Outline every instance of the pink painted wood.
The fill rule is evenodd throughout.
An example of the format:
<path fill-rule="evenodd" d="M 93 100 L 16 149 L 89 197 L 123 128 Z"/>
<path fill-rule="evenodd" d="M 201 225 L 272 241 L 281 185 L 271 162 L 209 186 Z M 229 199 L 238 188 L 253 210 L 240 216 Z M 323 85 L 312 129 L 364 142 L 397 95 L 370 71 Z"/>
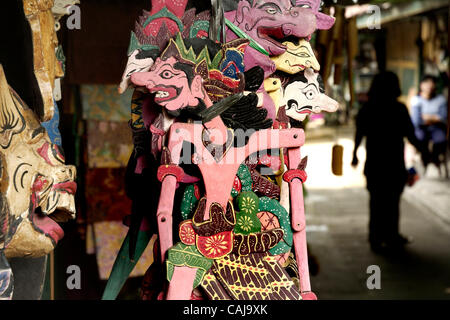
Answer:
<path fill-rule="evenodd" d="M 232 188 L 235 176 L 240 165 L 249 155 L 262 150 L 273 149 L 299 147 L 304 144 L 304 133 L 302 129 L 289 129 L 275 130 L 269 129 L 257 131 L 250 137 L 249 141 L 245 146 L 238 148 L 230 148 L 221 160 L 217 162 L 203 144 L 202 137 L 203 126 L 199 124 L 176 123 L 171 126 L 170 133 L 169 149 L 172 155 L 172 161 L 178 164 L 183 141 L 189 141 L 195 145 L 197 152 L 197 157 L 198 165 L 205 183 L 207 202 L 206 207 L 208 208 L 213 202 L 217 202 L 225 208 Z M 224 132 L 222 136 L 226 136 Z"/>
<path fill-rule="evenodd" d="M 176 266 L 173 274 L 167 294 L 166 299 L 169 300 L 188 300 L 191 298 L 191 294 L 193 289 L 193 285 L 196 273 L 198 269 L 185 266 Z"/>
<path fill-rule="evenodd" d="M 172 218 L 173 204 L 177 181 L 175 176 L 169 175 L 164 178 L 162 182 L 161 191 L 161 195 L 159 201 L 157 212 L 158 230 L 159 239 L 161 256 L 161 261 L 165 261 L 166 252 L 169 248 L 173 246 L 172 222 Z"/>
<path fill-rule="evenodd" d="M 300 292 L 308 298 L 312 298 L 316 296 L 313 294 L 308 294 L 311 290 L 308 261 L 306 234 L 306 222 L 305 217 L 302 184 L 301 179 L 295 178 L 289 183 L 291 204 L 291 225 L 294 231 L 293 238 L 293 243 L 299 272 Z M 296 169 L 298 166 L 301 160 L 300 148 L 293 148 L 288 150 L 289 169 Z"/>
<path fill-rule="evenodd" d="M 225 209 L 239 165 L 250 155 L 262 150 L 286 148 L 295 148 L 298 152 L 291 155 L 299 157 L 289 161 L 297 166 L 300 161 L 299 147 L 304 144 L 305 138 L 303 129 L 284 129 L 278 130 L 268 129 L 255 132 L 244 147 L 237 148 L 231 147 L 218 162 L 205 147 L 202 137 L 204 126 L 199 124 L 175 123 L 170 127 L 168 147 L 172 158 L 172 163 L 180 163 L 180 156 L 184 140 L 190 142 L 195 146 L 197 153 L 193 158 L 194 162 L 198 165 L 203 177 L 206 191 L 207 209 L 214 202 L 220 203 Z M 157 214 L 162 258 L 164 262 L 167 250 L 173 245 L 172 234 L 172 221 L 173 201 L 176 185 L 176 177 L 167 175 L 163 180 L 160 200 Z M 187 299 L 187 288 L 192 288 L 190 281 L 192 275 L 183 269 L 176 266 L 172 280 L 169 285 L 169 292 L 173 292 L 166 299 L 173 299 L 181 296 Z M 226 128 L 220 125 L 216 126 L 208 126 L 211 131 L 219 131 L 223 138 L 215 141 L 226 141 Z M 300 265 L 302 274 L 301 281 L 305 282 L 305 271 L 307 276 L 307 285 L 302 288 L 309 287 L 309 277 L 306 257 L 306 270 L 304 262 Z M 303 197 L 294 200 L 293 205 L 299 206 L 299 210 L 303 213 Z M 294 183 L 291 194 L 301 194 L 301 187 Z M 304 252 L 298 251 L 300 261 L 304 261 L 304 253 L 306 253 L 306 242 Z M 301 237 L 296 240 L 294 235 L 294 243 L 303 241 Z M 205 219 L 209 219 L 209 213 L 206 209 Z M 304 246 L 298 244 L 299 248 Z"/>

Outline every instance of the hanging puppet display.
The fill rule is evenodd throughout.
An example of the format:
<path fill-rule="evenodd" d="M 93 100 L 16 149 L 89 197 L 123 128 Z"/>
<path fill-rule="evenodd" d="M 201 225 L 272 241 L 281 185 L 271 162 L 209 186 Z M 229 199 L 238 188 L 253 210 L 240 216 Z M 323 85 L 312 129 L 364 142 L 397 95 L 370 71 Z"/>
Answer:
<path fill-rule="evenodd" d="M 236 11 L 223 13 L 221 5 L 213 0 L 211 9 L 197 14 L 188 1 L 152 1 L 152 10 L 140 16 L 131 35 L 128 62 L 118 90 L 122 92 L 132 85 L 135 91 L 131 105 L 131 123 L 135 148 L 128 167 L 129 194 L 133 201 L 130 229 L 112 271 L 103 298 L 114 299 L 150 237 L 142 237 L 143 232 L 158 234 L 154 262 L 145 275 L 143 299 L 221 299 L 254 300 L 268 299 L 285 300 L 315 299 L 309 280 L 302 185 L 306 180 L 306 158 L 301 160 L 300 149 L 305 141 L 304 130 L 294 126 L 312 113 L 337 111 L 338 104 L 324 93 L 324 85 L 318 73 L 320 67 L 310 43 L 311 36 L 316 29 L 330 29 L 335 20 L 319 11 L 320 0 L 237 1 Z M 126 249 L 130 259 L 123 259 Z"/>

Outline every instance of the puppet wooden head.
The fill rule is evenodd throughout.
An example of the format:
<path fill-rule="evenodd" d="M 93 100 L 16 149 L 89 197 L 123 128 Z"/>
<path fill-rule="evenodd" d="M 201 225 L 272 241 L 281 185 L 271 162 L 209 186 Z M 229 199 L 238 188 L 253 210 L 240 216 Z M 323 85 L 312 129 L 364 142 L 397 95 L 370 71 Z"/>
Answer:
<path fill-rule="evenodd" d="M 291 36 L 299 38 L 309 38 L 317 28 L 322 28 L 331 27 L 335 19 L 318 12 L 320 0 L 299 0 L 295 1 L 287 0 L 277 0 L 273 1 L 257 0 L 241 0 L 238 4 L 234 23 L 259 44 L 271 55 L 280 55 L 286 51 L 286 46 L 280 41 L 284 38 Z M 332 23 L 329 25 L 322 23 L 322 15 L 327 17 Z"/>
<path fill-rule="evenodd" d="M 303 73 L 299 73 L 292 77 L 284 90 L 284 100 L 286 104 L 285 108 L 287 116 L 293 119 L 301 121 L 305 120 L 308 114 L 315 113 L 319 113 L 322 111 L 333 112 L 337 110 L 339 106 L 338 102 L 325 95 L 324 92 L 323 83 L 318 73 L 315 73 L 312 68 L 308 68 Z"/>
<path fill-rule="evenodd" d="M 1 224 L 0 235 L 0 249 L 3 249 L 7 257 L 21 257 L 26 256 L 35 257 L 44 255 L 50 252 L 64 235 L 63 231 L 56 221 L 61 222 L 70 218 L 74 218 L 75 212 L 74 196 L 76 189 L 76 185 L 74 181 L 76 170 L 74 166 L 65 165 L 62 149 L 51 143 L 48 135 L 31 109 L 27 107 L 14 90 L 8 86 L 3 70 L 0 64 L 0 160 L 1 166 L 0 175 L 1 203 L 0 220 Z"/>
<path fill-rule="evenodd" d="M 136 72 L 131 76 L 131 80 L 135 85 L 144 86 L 151 92 L 156 94 L 155 102 L 166 108 L 172 115 L 178 115 L 180 110 L 190 107 L 197 107 L 201 101 L 211 105 L 210 100 L 217 101 L 234 93 L 242 92 L 245 85 L 243 77 L 243 52 L 249 41 L 240 39 L 221 45 L 206 39 L 199 39 L 183 40 L 179 32 L 175 40 L 171 39 L 167 47 L 148 72 Z"/>
<path fill-rule="evenodd" d="M 171 37 L 180 32 L 186 37 L 206 37 L 208 33 L 210 15 L 207 10 L 196 15 L 196 9 L 192 8 L 184 12 L 188 0 L 178 1 L 154 1 L 150 12 L 144 10 L 143 14 L 136 21 L 134 33 L 132 31 L 128 51 L 128 60 L 118 89 L 119 93 L 123 93 L 127 89 L 131 82 L 130 77 L 135 72 L 144 72 L 148 71 L 161 51 L 166 47 Z"/>
<path fill-rule="evenodd" d="M 286 47 L 286 52 L 278 56 L 270 57 L 275 64 L 278 71 L 279 70 L 291 74 L 295 74 L 307 68 L 311 68 L 316 71 L 320 71 L 320 66 L 315 56 L 309 41 L 302 39 L 296 44 L 290 41 L 282 42 Z"/>

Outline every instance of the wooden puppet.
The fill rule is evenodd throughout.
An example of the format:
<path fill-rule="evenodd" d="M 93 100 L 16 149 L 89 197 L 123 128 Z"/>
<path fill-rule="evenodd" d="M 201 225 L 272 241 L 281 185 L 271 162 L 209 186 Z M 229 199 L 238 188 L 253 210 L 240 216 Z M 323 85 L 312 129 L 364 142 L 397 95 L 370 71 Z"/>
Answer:
<path fill-rule="evenodd" d="M 298 0 L 295 2 L 288 0 L 279 0 L 271 2 L 260 0 L 240 0 L 236 10 L 225 13 L 226 18 L 232 22 L 265 49 L 269 56 L 275 56 L 283 54 L 286 50 L 286 45 L 279 41 L 289 36 L 297 38 L 305 38 L 308 40 L 316 29 L 329 29 L 334 23 L 334 18 L 328 16 L 319 12 L 320 0 Z M 257 65 L 264 69 L 266 78 L 275 72 L 275 64 L 270 60 L 268 56 L 251 47 L 246 50 L 245 61 L 245 66 L 249 69 Z M 238 37 L 231 30 L 227 30 L 227 39 L 230 40 Z"/>
<path fill-rule="evenodd" d="M 316 58 L 312 48 L 309 42 L 304 39 L 300 39 L 298 45 L 288 40 L 282 43 L 286 46 L 286 50 L 283 54 L 276 56 L 270 58 L 276 64 L 276 70 L 282 71 L 291 74 L 295 74 L 306 69 L 307 68 L 311 68 L 316 71 L 320 71 L 320 65 Z"/>
<path fill-rule="evenodd" d="M 1 170 L 0 174 L 1 196 L 1 203 L 0 220 L 2 227 L 0 231 L 0 253 L 6 257 L 38 257 L 48 254 L 65 234 L 57 222 L 63 222 L 74 218 L 75 212 L 74 196 L 76 189 L 75 177 L 76 171 L 74 166 L 66 165 L 63 153 L 59 146 L 52 144 L 45 130 L 32 110 L 28 108 L 13 89 L 9 87 L 1 66 L 0 67 L 0 154 Z"/>
<path fill-rule="evenodd" d="M 214 114 L 217 104 L 213 104 L 208 92 L 214 92 L 208 85 L 218 65 L 224 65 L 216 62 L 227 57 L 222 50 L 233 46 L 227 43 L 214 55 L 209 56 L 209 48 L 214 46 L 203 40 L 204 48 L 200 51 L 185 46 L 186 42 L 177 36 L 177 40 L 171 40 L 167 48 L 155 62 L 148 72 L 136 72 L 130 78 L 134 84 L 145 87 L 150 91 L 155 93 L 155 101 L 173 115 L 180 116 L 184 111 L 198 117 L 203 122 L 191 124 L 178 122 L 171 124 L 166 152 L 162 159 L 162 164 L 158 170 L 158 176 L 162 183 L 161 195 L 157 214 L 161 256 L 163 262 L 168 252 L 168 277 L 170 284 L 167 293 L 167 299 L 189 299 L 193 288 L 201 283 L 211 298 L 222 297 L 220 292 L 224 290 L 235 298 L 250 299 L 264 298 L 275 299 L 289 298 L 300 299 L 299 293 L 276 260 L 268 257 L 268 250 L 289 250 L 293 239 L 288 214 L 280 218 L 283 227 L 262 231 L 251 228 L 244 232 L 249 221 L 258 221 L 256 214 L 258 210 L 269 211 L 285 210 L 280 206 L 276 210 L 275 200 L 259 198 L 252 193 L 242 199 L 239 209 L 248 212 L 240 216 L 229 199 L 239 167 L 250 155 L 262 150 L 290 147 L 296 149 L 303 144 L 303 132 L 298 129 L 272 131 L 259 127 L 242 146 L 236 147 L 234 143 L 234 130 L 227 127 L 219 115 L 206 119 L 204 114 Z M 199 202 L 193 217 L 183 222 L 179 228 L 181 242 L 173 247 L 172 219 L 173 201 L 176 183 L 183 180 L 184 170 L 178 165 L 183 161 L 180 157 L 185 142 L 193 144 L 196 151 L 192 156 L 192 162 L 199 167 L 206 194 Z M 267 292 L 255 294 L 251 290 L 242 296 L 234 291 L 232 283 L 222 283 L 221 290 L 217 289 L 218 282 L 210 273 L 230 279 L 223 274 L 223 264 L 227 264 L 229 259 L 240 259 L 255 267 L 259 266 L 273 276 L 277 273 L 282 275 L 279 280 L 286 284 L 275 289 L 270 279 L 263 276 L 263 282 L 271 287 Z M 283 248 L 276 249 L 279 241 L 283 241 Z M 250 212 L 246 204 L 253 201 Z M 249 243 L 256 243 L 256 247 L 248 246 Z M 262 145 L 257 142 L 261 139 L 265 141 Z M 305 284 L 308 280 L 303 273 Z M 251 283 L 242 283 L 245 287 Z M 294 159 L 291 163 L 296 166 Z M 290 238 L 284 238 L 290 234 Z"/>
<path fill-rule="evenodd" d="M 173 118 L 169 116 L 154 103 L 153 96 L 143 87 L 136 87 L 134 91 L 131 103 L 131 115 L 130 126 L 132 130 L 134 149 L 128 164 L 126 184 L 129 190 L 128 194 L 133 202 L 129 235 L 129 257 L 134 256 L 139 229 L 148 206 L 145 195 L 141 194 L 145 186 L 152 185 L 154 189 L 159 189 L 159 183 L 151 172 L 155 171 L 160 156 L 162 145 L 165 139 L 165 133 L 173 122 Z M 122 94 L 131 84 L 130 78 L 133 73 L 138 72 L 148 71 L 160 53 L 166 46 L 170 38 L 181 31 L 185 36 L 205 37 L 208 31 L 209 17 L 209 11 L 204 11 L 197 14 L 195 7 L 185 11 L 188 0 L 176 2 L 163 0 L 154 3 L 150 11 L 144 11 L 136 22 L 134 30 L 131 35 L 128 51 L 128 59 L 118 90 Z M 154 197 L 158 197 L 159 193 L 155 192 Z M 156 199 L 150 203 L 157 203 Z"/>
<path fill-rule="evenodd" d="M 303 121 L 310 113 L 319 113 L 322 111 L 333 112 L 337 110 L 339 106 L 338 102 L 325 95 L 323 85 L 319 74 L 314 72 L 313 68 L 308 68 L 303 73 L 299 73 L 289 79 L 287 84 L 284 89 L 284 93 L 283 97 L 285 102 L 285 111 L 287 116 L 298 121 Z"/>
<path fill-rule="evenodd" d="M 54 111 L 53 91 L 55 87 L 55 79 L 62 77 L 63 73 L 62 67 L 56 56 L 56 49 L 58 46 L 58 41 L 55 29 L 55 20 L 52 11 L 54 0 L 23 0 L 23 6 L 25 14 L 29 22 L 32 31 L 33 45 L 33 50 L 34 70 L 36 78 L 38 82 L 43 101 L 44 107 L 43 113 L 40 116 L 40 121 L 44 122 L 52 119 Z"/>
<path fill-rule="evenodd" d="M 330 29 L 335 19 L 319 13 L 319 0 L 240 1 L 237 10 L 225 15 L 251 38 L 245 41 L 229 30 L 226 43 L 219 43 L 206 38 L 212 31 L 207 27 L 194 33 L 184 26 L 186 20 L 184 11 L 185 1 L 159 1 L 152 11 L 138 21 L 130 43 L 129 60 L 119 91 L 123 91 L 130 83 L 137 87 L 132 102 L 132 130 L 151 131 L 151 147 L 154 158 L 161 163 L 155 173 L 161 184 L 158 193 L 159 201 L 156 213 L 159 239 L 157 264 L 165 263 L 168 286 L 162 289 L 159 298 L 176 299 L 196 299 L 200 296 L 211 299 L 315 299 L 309 283 L 302 184 L 306 179 L 306 161 L 301 161 L 300 148 L 304 142 L 304 130 L 290 127 L 288 123 L 274 123 L 279 109 L 285 111 L 284 87 L 296 81 L 316 86 L 320 94 L 320 84 L 314 71 L 320 68 L 308 41 L 315 29 Z M 135 190 L 142 203 L 157 192 L 144 187 Z M 160 266 L 153 265 L 146 276 L 146 283 L 161 277 Z M 289 267 L 298 270 L 298 288 L 285 270 Z M 255 94 L 242 92 L 258 90 L 265 96 L 269 91 L 274 99 L 258 100 Z M 278 68 L 290 76 L 269 78 Z M 159 19 L 169 13 L 171 22 L 165 26 Z M 315 104 L 326 109 L 328 101 L 313 100 Z M 132 244 L 127 235 L 123 248 Z M 182 192 L 181 204 L 176 201 Z M 295 253 L 295 261 L 290 254 L 292 249 Z M 293 120 L 298 118 L 297 113 L 292 113 Z M 299 103 L 306 102 L 295 96 Z M 173 225 L 181 218 L 179 226 Z M 212 21 L 205 21 L 204 28 Z M 151 30 L 146 26 L 153 22 Z M 148 141 L 143 135 L 141 141 Z M 153 203 L 149 208 L 153 213 Z"/>
<path fill-rule="evenodd" d="M 238 2 L 237 9 L 226 13 L 225 17 L 257 44 L 252 46 L 252 41 L 245 53 L 245 63 L 247 70 L 255 66 L 260 66 L 264 71 L 264 78 L 269 78 L 277 69 L 275 63 L 270 57 L 283 55 L 289 49 L 285 40 L 287 38 L 310 40 L 311 36 L 316 29 L 330 29 L 334 23 L 334 18 L 328 16 L 319 12 L 320 0 L 299 0 L 295 1 L 287 0 L 280 0 L 269 2 L 262 0 L 242 0 Z M 263 86 L 259 91 L 260 95 L 260 105 L 268 111 L 268 117 L 275 120 L 277 115 L 277 108 L 276 103 L 271 98 L 272 94 L 268 93 Z M 231 29 L 227 29 L 227 40 L 238 38 L 240 36 Z"/>

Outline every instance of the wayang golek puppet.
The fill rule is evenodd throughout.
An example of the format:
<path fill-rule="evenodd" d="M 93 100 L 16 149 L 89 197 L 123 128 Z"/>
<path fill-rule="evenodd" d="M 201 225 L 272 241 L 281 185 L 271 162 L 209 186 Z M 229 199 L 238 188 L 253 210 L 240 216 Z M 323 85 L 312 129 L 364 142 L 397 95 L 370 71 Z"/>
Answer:
<path fill-rule="evenodd" d="M 173 246 L 172 221 L 173 200 L 177 182 L 181 182 L 184 174 L 182 169 L 179 165 L 183 142 L 189 142 L 193 144 L 196 151 L 192 156 L 193 163 L 199 167 L 205 188 L 205 195 L 203 209 L 199 211 L 200 205 L 193 217 L 190 231 L 195 234 L 195 245 L 205 260 L 216 260 L 231 254 L 236 245 L 237 236 L 233 231 L 236 224 L 236 218 L 233 207 L 228 201 L 238 168 L 249 156 L 263 150 L 285 148 L 298 148 L 290 152 L 297 152 L 304 141 L 303 131 L 299 129 L 273 131 L 269 129 L 258 130 L 251 135 L 247 144 L 238 148 L 233 145 L 233 130 L 226 127 L 220 117 L 215 117 L 208 122 L 191 124 L 173 123 L 170 128 L 168 145 L 163 164 L 158 168 L 158 176 L 162 183 L 160 200 L 157 215 L 161 257 L 165 257 L 167 252 Z M 213 105 L 203 86 L 202 77 L 198 74 L 202 67 L 191 63 L 183 63 L 183 55 L 173 40 L 163 54 L 163 59 L 157 59 L 149 72 L 132 74 L 131 81 L 138 85 L 145 85 L 151 91 L 156 91 L 155 100 L 166 109 L 173 113 L 185 108 L 198 106 L 202 100 L 206 111 Z M 167 293 L 167 299 L 187 299 L 191 296 L 193 285 L 199 269 L 190 264 L 190 258 L 182 263 L 174 262 L 169 258 L 167 265 L 174 264 L 169 287 Z M 276 239 L 276 231 L 270 231 L 260 235 L 252 234 L 241 236 L 241 242 L 249 241 L 245 236 L 254 238 L 256 248 L 248 247 L 246 254 L 267 252 L 272 241 L 274 245 L 282 239 Z M 301 242 L 301 238 L 294 237 L 294 242 Z M 172 55 L 164 60 L 164 55 L 169 53 Z M 296 171 L 290 171 L 293 180 Z M 295 190 L 295 182 L 289 181 Z M 186 245 L 194 245 L 192 242 L 186 241 Z M 300 257 L 305 251 L 302 251 L 297 253 Z M 296 202 L 292 207 L 299 208 Z M 293 219 L 298 225 L 302 223 Z M 307 279 L 303 274 L 301 279 Z M 182 225 L 179 230 L 184 231 Z M 295 159 L 291 162 L 295 165 Z M 297 196 L 294 201 L 298 202 Z"/>
<path fill-rule="evenodd" d="M 52 251 L 60 239 L 64 236 L 64 232 L 58 223 L 73 219 L 75 214 L 75 204 L 74 195 L 76 191 L 75 175 L 76 171 L 74 166 L 66 165 L 62 149 L 55 144 L 51 143 L 47 133 L 32 110 L 28 108 L 13 89 L 9 87 L 2 67 L 0 64 L 0 186 L 1 190 L 0 233 L 0 297 L 10 299 L 13 292 L 13 276 L 9 268 L 7 259 L 14 257 L 39 257 L 47 254 Z"/>
<path fill-rule="evenodd" d="M 236 11 L 225 12 L 225 17 L 244 33 L 254 40 L 264 50 L 259 50 L 254 47 L 250 46 L 246 50 L 244 59 L 247 70 L 255 66 L 261 67 L 264 71 L 264 78 L 266 79 L 276 72 L 277 68 L 276 63 L 271 57 L 283 55 L 288 51 L 292 51 L 286 43 L 286 39 L 292 39 L 309 41 L 316 29 L 325 30 L 330 29 L 334 23 L 334 18 L 319 12 L 320 0 L 279 0 L 275 1 L 255 0 L 242 0 L 238 2 Z M 275 121 L 276 115 L 276 106 L 263 86 L 258 91 L 260 95 L 260 105 L 268 111 L 268 116 Z M 235 39 L 238 35 L 228 27 L 227 34 L 227 40 Z"/>
<path fill-rule="evenodd" d="M 132 126 L 135 138 L 134 173 L 139 175 L 145 167 L 154 172 L 160 188 L 156 217 L 159 253 L 149 271 L 149 279 L 158 282 L 150 271 L 163 262 L 168 282 L 155 289 L 158 298 L 175 299 L 315 299 L 309 283 L 302 184 L 306 179 L 306 160 L 300 158 L 300 148 L 304 143 L 303 129 L 291 128 L 291 120 L 300 122 L 311 112 L 336 111 L 337 103 L 324 95 L 323 85 L 316 71 L 320 68 L 308 41 L 316 28 L 329 29 L 335 20 L 320 13 L 318 1 L 278 1 L 274 3 L 244 0 L 239 2 L 237 11 L 238 23 L 254 39 L 237 39 L 223 43 L 209 40 L 207 29 L 216 19 L 203 12 L 195 17 L 195 11 L 182 9 L 170 1 L 160 2 L 139 19 L 130 41 L 129 60 L 119 91 L 123 91 L 131 82 L 136 88 L 132 103 Z M 255 41 L 271 55 L 262 60 L 263 66 L 253 65 L 250 47 Z M 271 87 L 272 111 L 253 92 Z M 122 260 L 118 256 L 106 291 L 111 291 L 111 280 L 116 278 Z M 132 227 L 121 250 L 130 245 L 130 257 L 134 257 Z M 244 20 L 255 18 L 255 35 Z M 145 163 L 146 153 L 158 162 Z M 194 16 L 200 27 L 192 29 Z M 150 22 L 156 24 L 153 29 L 145 30 Z M 164 39 L 159 46 L 155 37 Z M 108 292 L 108 299 L 115 296 Z M 290 22 L 296 16 L 295 24 Z"/>

